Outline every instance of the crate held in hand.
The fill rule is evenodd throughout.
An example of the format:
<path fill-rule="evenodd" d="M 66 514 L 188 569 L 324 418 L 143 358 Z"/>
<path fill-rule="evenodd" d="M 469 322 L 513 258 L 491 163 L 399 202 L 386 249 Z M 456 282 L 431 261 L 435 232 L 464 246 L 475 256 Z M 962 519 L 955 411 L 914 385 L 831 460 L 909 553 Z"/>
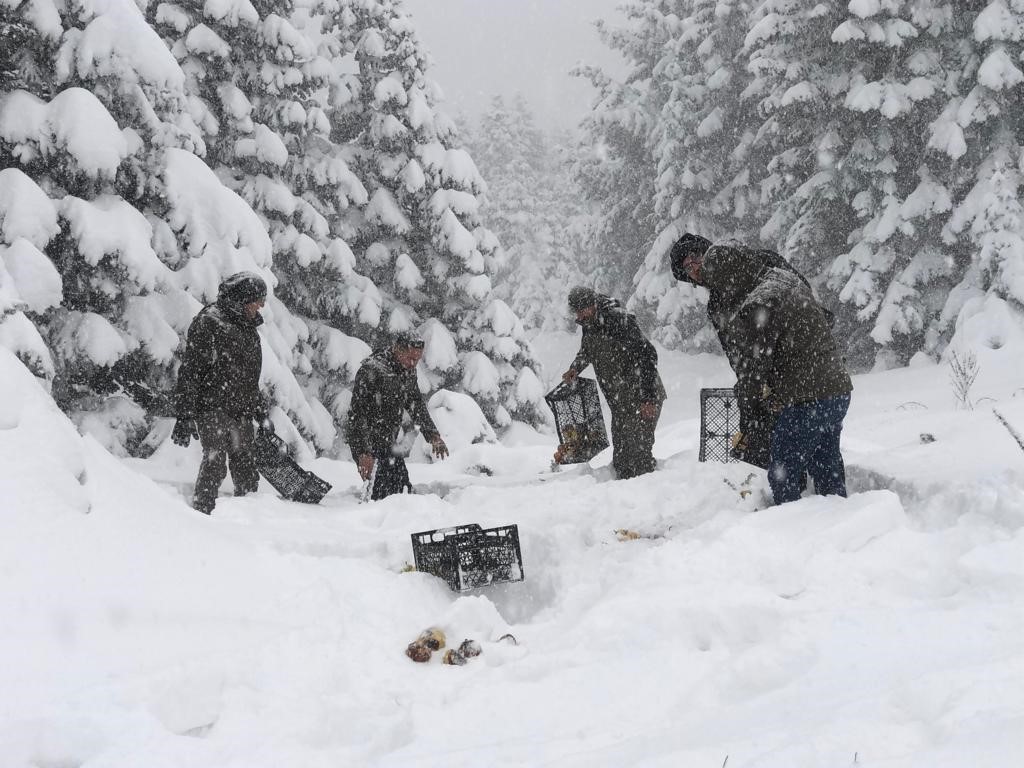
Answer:
<path fill-rule="evenodd" d="M 545 399 L 554 415 L 560 443 L 558 464 L 586 463 L 609 445 L 596 382 L 592 379 L 576 377 L 571 382 L 562 382 L 546 395 Z"/>
<path fill-rule="evenodd" d="M 255 463 L 260 474 L 287 500 L 315 504 L 319 503 L 331 488 L 330 484 L 312 472 L 304 470 L 292 459 L 282 438 L 268 430 L 260 428 L 256 430 L 252 453 Z"/>
<path fill-rule="evenodd" d="M 700 390 L 701 426 L 699 461 L 733 462 L 737 460 L 732 451 L 732 437 L 740 431 L 740 414 L 737 400 L 733 388 L 704 388 Z"/>

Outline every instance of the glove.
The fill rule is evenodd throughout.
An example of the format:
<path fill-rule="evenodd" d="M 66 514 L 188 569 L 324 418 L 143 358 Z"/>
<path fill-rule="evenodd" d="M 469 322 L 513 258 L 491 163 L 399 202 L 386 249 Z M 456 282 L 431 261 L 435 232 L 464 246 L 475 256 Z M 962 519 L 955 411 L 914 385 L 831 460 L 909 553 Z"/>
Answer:
<path fill-rule="evenodd" d="M 734 458 L 743 460 L 748 447 L 748 441 L 746 435 L 742 432 L 737 432 L 731 436 L 731 444 L 730 455 Z"/>
<path fill-rule="evenodd" d="M 270 419 L 269 409 L 264 403 L 251 413 L 251 417 L 256 423 L 258 428 L 274 435 L 275 431 L 273 423 Z"/>
<path fill-rule="evenodd" d="M 443 459 L 449 455 L 448 447 L 440 436 L 436 436 L 431 442 L 433 455 L 438 458 Z"/>
<path fill-rule="evenodd" d="M 357 462 L 357 466 L 361 479 L 365 481 L 370 479 L 370 478 L 375 460 L 371 454 L 362 454 L 358 456 Z"/>
<path fill-rule="evenodd" d="M 183 447 L 187 447 L 193 437 L 197 439 L 200 437 L 194 420 L 190 418 L 178 418 L 174 426 L 171 437 L 173 443 Z"/>
<path fill-rule="evenodd" d="M 660 403 L 653 401 L 648 401 L 640 404 L 638 411 L 641 418 L 647 421 L 651 421 L 656 419 L 659 413 L 660 407 Z"/>

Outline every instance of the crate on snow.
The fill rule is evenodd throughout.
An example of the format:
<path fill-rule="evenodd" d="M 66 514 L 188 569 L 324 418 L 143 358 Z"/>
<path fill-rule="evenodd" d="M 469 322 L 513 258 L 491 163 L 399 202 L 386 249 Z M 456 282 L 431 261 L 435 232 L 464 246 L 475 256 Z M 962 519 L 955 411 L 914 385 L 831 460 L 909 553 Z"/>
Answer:
<path fill-rule="evenodd" d="M 303 469 L 292 459 L 282 438 L 270 431 L 260 428 L 256 432 L 253 448 L 253 456 L 259 473 L 287 500 L 315 504 L 319 503 L 332 486 L 324 480 L 313 473 Z"/>
<path fill-rule="evenodd" d="M 740 431 L 740 417 L 738 403 L 733 388 L 703 388 L 700 392 L 701 415 L 699 461 L 733 462 L 738 460 L 732 455 L 732 436 Z"/>
<path fill-rule="evenodd" d="M 564 464 L 582 463 L 588 461 L 609 446 L 607 434 L 596 383 L 593 379 L 577 377 L 570 381 L 561 383 L 544 397 L 554 415 L 560 443 L 563 447 L 563 454 L 559 463 Z"/>
<path fill-rule="evenodd" d="M 484 529 L 476 523 L 416 533 L 411 535 L 416 570 L 429 573 L 446 581 L 453 591 L 463 591 L 496 583 L 523 581 L 524 575 L 517 525 L 510 525 Z"/>

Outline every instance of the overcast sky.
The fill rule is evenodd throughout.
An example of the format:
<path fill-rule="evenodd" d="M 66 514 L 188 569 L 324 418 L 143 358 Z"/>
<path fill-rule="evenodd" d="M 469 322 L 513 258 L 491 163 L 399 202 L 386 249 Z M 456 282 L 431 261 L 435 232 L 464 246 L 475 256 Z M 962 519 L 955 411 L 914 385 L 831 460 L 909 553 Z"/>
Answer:
<path fill-rule="evenodd" d="M 569 76 L 568 71 L 580 61 L 621 68 L 621 60 L 601 43 L 591 21 L 597 18 L 620 19 L 614 8 L 623 0 L 404 0 L 405 7 L 414 18 L 419 35 L 435 60 L 431 74 L 445 92 L 444 110 L 453 115 L 461 111 L 475 118 L 497 93 L 510 96 L 519 90 L 526 96 L 541 127 L 573 127 L 586 112 L 594 90 L 583 80 Z"/>

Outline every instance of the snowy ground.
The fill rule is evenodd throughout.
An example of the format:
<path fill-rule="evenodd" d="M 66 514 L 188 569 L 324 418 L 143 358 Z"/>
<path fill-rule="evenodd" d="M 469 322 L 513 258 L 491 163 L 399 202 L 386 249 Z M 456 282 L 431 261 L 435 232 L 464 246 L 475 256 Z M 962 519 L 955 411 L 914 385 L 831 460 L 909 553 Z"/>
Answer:
<path fill-rule="evenodd" d="M 914 767 L 1020 765 L 1024 740 L 1024 456 L 991 407 L 1024 432 L 1024 400 L 1013 347 L 983 358 L 975 411 L 955 411 L 946 367 L 931 365 L 858 377 L 844 441 L 852 494 L 848 500 L 811 498 L 780 508 L 765 508 L 761 473 L 746 498 L 733 489 L 750 475 L 747 466 L 696 463 L 698 389 L 732 381 L 721 359 L 661 355 L 669 396 L 656 447 L 661 471 L 632 481 L 610 482 L 606 456 L 592 470 L 545 475 L 554 440 L 519 427 L 501 445 L 459 446 L 445 463 L 412 465 L 413 482 L 428 493 L 360 506 L 354 465 L 317 459 L 313 467 L 336 486 L 319 508 L 286 503 L 265 486 L 255 498 L 222 498 L 212 519 L 191 511 L 183 501 L 199 452 L 166 445 L 149 461 L 119 461 L 74 431 L 9 354 L 0 352 L 0 456 L 4 522 L 0 553 L 0 763 L 4 768 L 450 766 L 642 766 Z M 458 597 L 432 576 L 401 571 L 411 557 L 410 532 L 469 522 L 520 525 L 526 580 Z M 467 636 L 481 641 L 484 654 L 464 667 L 411 663 L 402 650 L 429 625 L 439 625 L 456 644 Z M 572 336 L 543 338 L 537 345 L 552 380 L 576 350 Z M 622 542 L 615 530 L 630 529 L 642 537 Z M 494 642 L 510 631 L 520 645 Z"/>

